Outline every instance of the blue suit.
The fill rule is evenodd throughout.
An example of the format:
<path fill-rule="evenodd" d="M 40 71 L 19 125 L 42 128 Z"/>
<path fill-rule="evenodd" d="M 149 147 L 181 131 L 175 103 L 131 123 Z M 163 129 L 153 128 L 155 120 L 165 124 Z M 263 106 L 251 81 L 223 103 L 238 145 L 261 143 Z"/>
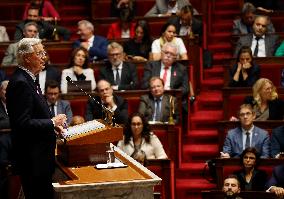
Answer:
<path fill-rule="evenodd" d="M 90 47 L 88 51 L 89 51 L 89 55 L 91 60 L 102 60 L 107 58 L 107 50 L 108 40 L 104 37 L 95 35 L 92 47 Z M 82 40 L 76 40 L 71 47 L 76 48 L 80 47 Z"/>
<path fill-rule="evenodd" d="M 241 127 L 237 127 L 237 128 L 229 130 L 224 142 L 223 151 L 224 153 L 228 153 L 231 157 L 239 157 L 240 155 L 243 151 L 243 135 Z M 254 126 L 251 144 L 251 147 L 255 147 L 257 149 L 261 156 L 261 158 L 266 158 L 270 157 L 270 142 L 268 132 L 255 126 Z"/>
<path fill-rule="evenodd" d="M 271 145 L 271 156 L 274 157 L 279 153 L 282 152 L 284 152 L 284 125 L 279 127 L 278 127 L 272 130 Z"/>
<path fill-rule="evenodd" d="M 275 186 L 284 188 L 284 165 L 280 165 L 275 167 L 274 167 L 271 178 L 270 178 L 266 184 L 266 188 L 270 188 L 271 186 Z"/>
<path fill-rule="evenodd" d="M 72 120 L 73 115 L 71 107 L 69 101 L 63 100 L 58 100 L 57 103 L 57 114 L 66 114 L 67 118 L 67 123 L 70 124 Z"/>

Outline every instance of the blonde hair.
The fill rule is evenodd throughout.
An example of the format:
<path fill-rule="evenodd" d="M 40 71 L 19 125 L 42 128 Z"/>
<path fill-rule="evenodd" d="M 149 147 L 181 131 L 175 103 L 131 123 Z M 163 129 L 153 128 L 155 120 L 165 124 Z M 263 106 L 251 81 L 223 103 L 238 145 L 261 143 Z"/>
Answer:
<path fill-rule="evenodd" d="M 261 78 L 259 79 L 255 82 L 255 83 L 252 88 L 253 93 L 253 97 L 256 102 L 258 106 L 260 106 L 262 101 L 261 100 L 260 92 L 265 84 L 268 83 L 272 86 L 272 96 L 270 100 L 274 100 L 274 99 L 278 98 L 278 96 L 276 88 L 271 80 L 270 80 L 266 78 Z"/>

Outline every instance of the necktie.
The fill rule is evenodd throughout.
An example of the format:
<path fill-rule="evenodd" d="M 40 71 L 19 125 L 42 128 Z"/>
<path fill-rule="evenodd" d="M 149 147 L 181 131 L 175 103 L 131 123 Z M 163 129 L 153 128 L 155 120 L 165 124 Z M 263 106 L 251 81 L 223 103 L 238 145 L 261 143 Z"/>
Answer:
<path fill-rule="evenodd" d="M 259 41 L 260 37 L 256 37 L 255 39 L 256 41 L 256 45 L 253 55 L 255 57 L 259 56 L 258 55 Z"/>
<path fill-rule="evenodd" d="M 116 85 L 118 85 L 120 84 L 120 81 L 119 70 L 117 66 L 116 71 L 116 81 L 115 79 Z"/>
<path fill-rule="evenodd" d="M 250 147 L 250 133 L 248 132 L 246 132 L 246 136 L 245 149 L 249 147 Z"/>
<path fill-rule="evenodd" d="M 168 70 L 170 68 L 166 67 L 164 69 L 163 80 L 165 85 L 166 83 Z"/>
<path fill-rule="evenodd" d="M 42 96 L 42 92 L 40 87 L 38 75 L 35 81 L 37 92 L 40 96 Z"/>
<path fill-rule="evenodd" d="M 161 120 L 160 116 L 161 118 L 160 102 L 161 100 L 162 99 L 159 98 L 155 99 L 156 106 L 155 109 L 155 119 L 153 120 L 157 121 L 160 121 Z"/>
<path fill-rule="evenodd" d="M 53 104 L 50 105 L 50 110 L 53 118 L 54 116 L 55 118 L 55 105 Z"/>

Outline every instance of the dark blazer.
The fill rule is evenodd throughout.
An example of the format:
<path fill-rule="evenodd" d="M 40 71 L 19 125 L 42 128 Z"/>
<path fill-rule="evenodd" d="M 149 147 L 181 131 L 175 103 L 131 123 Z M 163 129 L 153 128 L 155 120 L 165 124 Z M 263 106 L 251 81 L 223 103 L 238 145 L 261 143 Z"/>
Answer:
<path fill-rule="evenodd" d="M 284 116 L 284 102 L 280 99 L 274 99 L 276 100 L 269 101 L 268 105 L 269 107 L 269 116 L 268 120 L 283 120 Z M 244 103 L 249 104 L 251 104 L 253 107 L 256 103 L 252 96 L 248 96 L 244 99 Z"/>
<path fill-rule="evenodd" d="M 245 185 L 247 184 L 245 177 L 245 172 L 244 170 L 240 170 L 233 173 L 237 176 L 237 177 L 240 183 L 241 190 L 244 191 L 264 191 L 265 189 L 265 184 L 267 180 L 268 177 L 266 172 L 261 170 L 255 169 L 254 169 L 252 178 L 251 179 L 251 190 L 245 189 Z"/>
<path fill-rule="evenodd" d="M 7 114 L 3 104 L 0 99 L 0 129 L 9 129 L 10 127 L 9 117 L 8 114 Z"/>
<path fill-rule="evenodd" d="M 284 165 L 280 165 L 275 167 L 274 167 L 271 178 L 270 178 L 266 184 L 266 187 L 267 189 L 271 187 L 271 186 L 284 187 Z"/>
<path fill-rule="evenodd" d="M 233 78 L 237 70 L 238 66 L 236 63 L 230 71 L 230 81 L 229 86 L 236 87 L 249 87 L 253 86 L 254 83 L 259 79 L 260 73 L 260 67 L 256 64 L 253 63 L 250 69 L 247 70 L 248 76 L 246 80 L 243 79 L 243 76 L 241 72 L 240 73 L 239 81 L 235 81 Z"/>
<path fill-rule="evenodd" d="M 47 65 L 46 68 L 46 81 L 49 80 L 53 80 L 57 81 L 60 86 L 61 80 L 61 71 L 58 70 L 55 65 Z"/>
<path fill-rule="evenodd" d="M 284 152 L 284 126 L 279 126 L 281 127 L 278 127 L 272 130 L 271 143 L 271 156 L 274 157 L 279 153 L 282 152 Z"/>
<path fill-rule="evenodd" d="M 187 95 L 189 90 L 188 85 L 188 72 L 185 66 L 177 62 L 173 63 L 171 70 L 170 89 L 181 89 L 184 97 Z M 144 73 L 142 83 L 142 89 L 148 89 L 149 87 L 149 82 L 150 78 L 156 76 L 160 77 L 161 65 L 161 61 L 148 61 L 144 69 Z"/>
<path fill-rule="evenodd" d="M 108 40 L 104 37 L 96 35 L 95 35 L 93 43 L 93 46 L 87 51 L 89 51 L 89 55 L 91 60 L 102 60 L 107 58 L 107 50 Z M 79 39 L 74 42 L 72 46 L 73 48 L 77 48 L 80 47 L 82 40 Z"/>
<path fill-rule="evenodd" d="M 120 81 L 120 85 L 118 85 L 118 90 L 127 90 L 136 89 L 138 85 L 138 79 L 136 66 L 134 64 L 127 62 L 123 62 L 122 67 L 121 77 Z M 111 83 L 111 85 L 115 85 L 114 76 L 111 63 L 107 61 L 104 67 L 100 67 L 99 78 L 100 79 L 104 79 Z"/>
<path fill-rule="evenodd" d="M 223 151 L 224 153 L 228 153 L 231 157 L 239 157 L 243 151 L 243 140 L 242 136 L 243 136 L 241 127 L 237 127 L 237 128 L 229 130 L 224 142 Z M 256 148 L 260 154 L 262 158 L 266 158 L 270 157 L 270 141 L 269 137 L 268 132 L 262 129 L 255 126 L 254 127 L 251 146 Z"/>
<path fill-rule="evenodd" d="M 278 35 L 266 34 L 265 37 L 265 49 L 266 55 L 267 57 L 272 56 L 274 56 L 274 54 L 276 50 L 279 46 L 280 44 L 279 37 Z M 234 57 L 237 57 L 238 53 L 242 46 L 248 46 L 250 47 L 252 45 L 253 35 L 252 33 L 247 35 L 241 36 L 236 45 L 235 51 L 234 53 Z"/>
<path fill-rule="evenodd" d="M 198 34 L 200 38 L 202 38 L 203 32 L 203 28 L 202 21 L 199 20 L 193 17 L 192 19 L 192 23 L 191 27 L 192 31 L 194 34 Z M 181 21 L 180 17 L 176 16 L 172 16 L 174 17 L 170 17 L 168 21 L 169 22 L 175 25 L 176 27 L 176 33 L 179 34 L 181 26 L 180 19 Z"/>
<path fill-rule="evenodd" d="M 125 124 L 127 122 L 128 118 L 128 104 L 126 100 L 119 96 L 113 95 L 114 99 L 115 104 L 116 102 L 117 108 L 114 112 L 115 123 L 121 124 Z M 96 119 L 103 119 L 104 117 L 101 106 L 95 103 L 93 100 L 89 99 L 87 103 L 85 118 L 88 121 Z M 98 102 L 102 102 L 101 101 L 100 97 L 96 96 L 94 97 Z"/>
<path fill-rule="evenodd" d="M 34 81 L 28 73 L 18 67 L 15 71 L 9 82 L 6 95 L 7 99 L 7 108 L 10 119 L 12 141 L 13 149 L 12 153 L 13 161 L 16 167 L 16 171 L 23 175 L 28 174 L 32 176 L 51 176 L 54 170 L 54 160 L 55 156 L 54 154 L 56 137 L 50 111 L 45 99 L 37 90 L 36 85 Z"/>
<path fill-rule="evenodd" d="M 155 101 L 154 97 L 150 94 L 146 95 L 141 96 L 140 101 L 139 108 L 138 112 L 144 115 L 148 121 L 153 120 L 153 115 L 155 111 Z M 161 103 L 161 121 L 163 122 L 167 122 L 169 121 L 170 111 L 170 95 L 164 94 Z M 173 116 L 175 122 L 178 122 L 179 118 L 179 110 L 177 101 L 175 97 L 173 97 L 174 101 L 174 109 L 175 113 Z"/>

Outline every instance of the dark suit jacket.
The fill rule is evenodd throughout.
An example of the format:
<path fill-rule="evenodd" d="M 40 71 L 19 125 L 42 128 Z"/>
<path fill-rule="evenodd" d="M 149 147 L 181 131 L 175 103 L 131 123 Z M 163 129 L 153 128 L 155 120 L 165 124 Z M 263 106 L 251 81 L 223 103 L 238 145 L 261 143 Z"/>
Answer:
<path fill-rule="evenodd" d="M 138 85 L 138 79 L 136 66 L 134 64 L 126 62 L 123 62 L 122 68 L 120 85 L 118 85 L 118 90 L 127 90 L 136 89 Z M 110 62 L 106 62 L 105 66 L 100 68 L 99 77 L 99 79 L 104 79 L 111 83 L 111 85 L 115 85 L 114 76 L 111 63 Z"/>
<path fill-rule="evenodd" d="M 267 57 L 272 56 L 274 56 L 274 54 L 276 50 L 279 46 L 280 45 L 279 36 L 277 35 L 266 34 L 265 37 L 265 49 L 266 55 Z M 236 45 L 235 51 L 234 53 L 234 57 L 237 57 L 238 53 L 242 46 L 248 46 L 250 47 L 252 45 L 253 35 L 252 33 L 247 35 L 241 36 Z"/>
<path fill-rule="evenodd" d="M 12 155 L 16 170 L 21 174 L 27 174 L 35 176 L 50 176 L 54 170 L 54 154 L 56 137 L 50 111 L 45 99 L 41 94 L 37 92 L 36 85 L 31 76 L 21 69 L 16 69 L 9 82 L 6 95 L 7 99 L 7 108 L 10 119 L 12 142 L 13 148 Z"/>
<path fill-rule="evenodd" d="M 150 94 L 146 95 L 141 96 L 140 101 L 139 108 L 138 112 L 144 115 L 148 121 L 153 120 L 153 115 L 155 111 L 155 101 L 154 97 Z M 161 104 L 161 121 L 163 122 L 167 122 L 169 121 L 170 111 L 170 95 L 163 95 L 162 101 Z M 175 97 L 174 98 L 174 109 L 175 113 L 173 116 L 173 117 L 175 120 L 175 122 L 178 122 L 179 118 L 179 111 L 177 101 Z"/>
<path fill-rule="evenodd" d="M 107 50 L 108 40 L 104 37 L 96 35 L 95 36 L 93 43 L 93 46 L 89 49 L 89 53 L 90 59 L 95 60 L 99 60 L 106 59 L 107 57 Z M 73 48 L 77 48 L 80 47 L 82 40 L 79 39 L 74 42 L 72 46 Z"/>
<path fill-rule="evenodd" d="M 225 153 L 229 153 L 231 157 L 239 157 L 240 155 L 243 151 L 243 136 L 241 127 L 237 127 L 237 128 L 229 130 L 224 142 L 223 151 Z M 264 130 L 255 126 L 254 127 L 252 138 L 251 146 L 256 148 L 260 154 L 262 158 L 266 158 L 270 157 L 270 142 L 268 133 Z"/>
<path fill-rule="evenodd" d="M 0 129 L 9 129 L 10 127 L 9 117 L 8 114 L 7 114 L 3 104 L 2 103 L 0 99 Z"/>
<path fill-rule="evenodd" d="M 181 89 L 184 97 L 185 96 L 188 94 L 188 72 L 186 68 L 181 64 L 177 62 L 176 62 L 172 64 L 171 71 L 170 88 L 173 89 Z M 142 83 L 142 88 L 144 89 L 148 89 L 149 87 L 149 82 L 150 78 L 156 76 L 160 77 L 161 65 L 161 61 L 148 61 L 144 69 L 144 73 Z"/>
<path fill-rule="evenodd" d="M 282 152 L 284 152 L 284 126 L 279 126 L 281 127 L 278 127 L 272 130 L 271 143 L 271 156 L 274 157 L 279 153 Z"/>
<path fill-rule="evenodd" d="M 273 170 L 271 178 L 270 178 L 266 184 L 266 187 L 267 189 L 271 187 L 272 186 L 284 187 L 284 165 L 278 165 L 280 166 L 276 166 Z"/>
<path fill-rule="evenodd" d="M 121 124 L 125 124 L 127 122 L 128 118 L 128 104 L 126 100 L 119 96 L 113 95 L 114 99 L 115 104 L 116 102 L 117 108 L 114 112 L 115 123 Z M 101 106 L 94 102 L 93 100 L 89 99 L 87 104 L 86 111 L 85 119 L 88 121 L 96 119 L 103 119 L 104 117 Z M 102 102 L 101 101 L 100 97 L 96 96 L 94 97 L 98 102 Z"/>
<path fill-rule="evenodd" d="M 47 67 L 46 65 L 46 81 L 49 80 L 53 80 L 57 81 L 60 86 L 61 80 L 61 73 L 56 66 L 52 65 L 48 65 Z"/>
<path fill-rule="evenodd" d="M 192 31 L 194 34 L 198 34 L 200 38 L 202 38 L 203 30 L 202 21 L 199 20 L 193 17 L 192 20 L 192 26 L 191 24 Z M 170 17 L 168 21 L 169 22 L 175 25 L 176 27 L 176 33 L 179 34 L 181 26 L 180 19 L 181 21 L 180 17 L 176 16 L 172 16 L 174 17 Z"/>
<path fill-rule="evenodd" d="M 283 120 L 284 116 L 284 102 L 280 99 L 276 99 L 268 102 L 269 110 L 269 116 L 268 120 Z M 248 96 L 244 99 L 244 103 L 249 104 L 251 104 L 253 107 L 256 103 L 252 96 Z"/>

